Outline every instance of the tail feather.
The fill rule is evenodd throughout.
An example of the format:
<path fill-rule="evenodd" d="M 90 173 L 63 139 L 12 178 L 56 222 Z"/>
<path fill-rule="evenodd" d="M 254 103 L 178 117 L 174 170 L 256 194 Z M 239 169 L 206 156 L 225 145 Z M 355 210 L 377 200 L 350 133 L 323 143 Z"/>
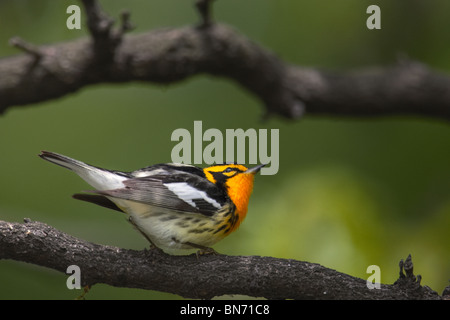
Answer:
<path fill-rule="evenodd" d="M 63 155 L 52 152 L 46 151 L 42 151 L 39 155 L 39 157 L 48 161 L 69 169 L 76 172 L 80 170 L 80 168 L 87 169 L 89 170 L 91 166 L 79 161 Z"/>
<path fill-rule="evenodd" d="M 127 177 L 115 173 L 108 170 L 96 167 L 63 155 L 47 151 L 43 151 L 38 155 L 42 158 L 48 161 L 71 170 L 78 174 L 85 181 L 98 190 L 104 190 L 120 188 L 124 186 L 122 182 L 127 179 Z"/>
<path fill-rule="evenodd" d="M 71 196 L 75 199 L 84 201 L 96 204 L 100 206 L 118 211 L 123 213 L 124 211 L 118 207 L 115 203 L 107 198 L 107 197 L 99 195 L 85 194 L 78 193 Z"/>

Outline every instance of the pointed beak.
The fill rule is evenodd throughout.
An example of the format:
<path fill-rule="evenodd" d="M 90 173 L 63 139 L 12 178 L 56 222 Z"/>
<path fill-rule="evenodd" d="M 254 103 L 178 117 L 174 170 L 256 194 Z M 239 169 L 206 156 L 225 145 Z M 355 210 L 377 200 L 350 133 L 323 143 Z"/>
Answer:
<path fill-rule="evenodd" d="M 267 164 L 262 164 L 257 166 L 256 166 L 249 169 L 244 172 L 244 173 L 249 174 L 255 174 L 259 172 L 261 168 L 265 166 Z"/>

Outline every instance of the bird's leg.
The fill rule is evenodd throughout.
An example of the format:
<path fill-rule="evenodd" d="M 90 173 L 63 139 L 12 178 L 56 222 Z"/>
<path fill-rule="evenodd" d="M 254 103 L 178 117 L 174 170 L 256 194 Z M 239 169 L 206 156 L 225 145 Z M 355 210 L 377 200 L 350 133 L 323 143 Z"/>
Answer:
<path fill-rule="evenodd" d="M 185 242 L 183 243 L 192 247 L 200 249 L 196 252 L 197 259 L 202 255 L 219 255 L 219 253 L 215 250 L 213 248 L 204 246 L 189 242 Z"/>
<path fill-rule="evenodd" d="M 128 220 L 136 229 L 137 230 L 149 241 L 150 245 L 150 250 L 158 250 L 159 252 L 163 252 L 163 250 L 156 246 L 148 236 L 135 224 L 131 216 L 130 217 L 129 215 Z"/>

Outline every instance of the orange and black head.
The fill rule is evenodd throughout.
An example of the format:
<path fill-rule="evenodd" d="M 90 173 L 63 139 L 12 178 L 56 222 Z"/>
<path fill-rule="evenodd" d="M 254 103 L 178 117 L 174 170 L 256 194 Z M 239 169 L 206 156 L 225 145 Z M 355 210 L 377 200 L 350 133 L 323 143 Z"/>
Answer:
<path fill-rule="evenodd" d="M 242 221 L 246 214 L 249 201 L 253 189 L 254 175 L 265 165 L 263 164 L 249 169 L 242 165 L 238 164 L 224 164 L 222 165 L 216 165 L 203 169 L 206 177 L 209 181 L 224 188 L 228 196 L 236 207 L 236 212 L 239 216 L 239 220 Z"/>

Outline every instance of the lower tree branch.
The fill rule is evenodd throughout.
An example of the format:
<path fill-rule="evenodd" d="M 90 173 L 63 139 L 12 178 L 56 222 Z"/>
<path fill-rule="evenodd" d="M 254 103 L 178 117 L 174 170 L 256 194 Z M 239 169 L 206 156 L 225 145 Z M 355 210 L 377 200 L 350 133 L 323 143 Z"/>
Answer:
<path fill-rule="evenodd" d="M 196 257 L 195 254 L 187 256 L 171 256 L 155 250 L 136 251 L 90 243 L 73 237 L 40 222 L 32 222 L 26 219 L 24 224 L 0 221 L 0 259 L 10 259 L 27 262 L 57 270 L 65 273 L 69 265 L 76 265 L 80 267 L 83 285 L 91 285 L 102 283 L 114 286 L 155 290 L 177 294 L 184 297 L 206 299 L 227 294 L 237 294 L 274 299 L 442 299 L 439 295 L 428 287 L 423 286 L 411 277 L 412 268 L 405 268 L 407 275 L 402 277 L 393 285 L 382 284 L 380 289 L 368 290 L 365 280 L 353 277 L 313 263 L 268 257 L 211 255 Z"/>

